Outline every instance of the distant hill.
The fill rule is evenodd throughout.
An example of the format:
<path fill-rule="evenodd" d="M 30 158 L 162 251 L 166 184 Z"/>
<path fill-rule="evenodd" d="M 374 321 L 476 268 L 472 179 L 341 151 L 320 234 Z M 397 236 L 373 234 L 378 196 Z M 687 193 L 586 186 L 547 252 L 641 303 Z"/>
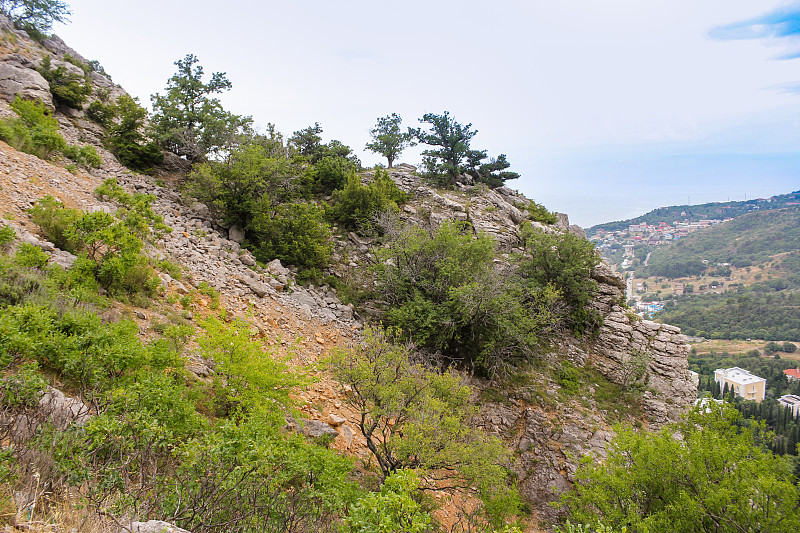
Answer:
<path fill-rule="evenodd" d="M 800 190 L 764 199 L 756 199 L 744 201 L 720 202 L 715 202 L 696 205 L 683 205 L 658 208 L 636 218 L 599 224 L 586 229 L 587 236 L 593 236 L 598 230 L 615 231 L 626 229 L 631 225 L 645 223 L 656 225 L 662 222 L 670 224 L 676 221 L 690 220 L 694 221 L 703 219 L 714 220 L 722 220 L 728 218 L 734 218 L 751 212 L 779 209 L 794 205 L 800 205 Z"/>
<path fill-rule="evenodd" d="M 647 267 L 640 267 L 635 274 L 637 278 L 674 280 L 680 278 L 683 283 L 707 287 L 713 279 L 725 289 L 701 294 L 690 294 L 672 298 L 655 318 L 681 327 L 687 334 L 707 337 L 732 339 L 755 338 L 770 340 L 800 340 L 800 206 L 784 204 L 783 208 L 753 212 L 714 226 L 653 250 Z"/>

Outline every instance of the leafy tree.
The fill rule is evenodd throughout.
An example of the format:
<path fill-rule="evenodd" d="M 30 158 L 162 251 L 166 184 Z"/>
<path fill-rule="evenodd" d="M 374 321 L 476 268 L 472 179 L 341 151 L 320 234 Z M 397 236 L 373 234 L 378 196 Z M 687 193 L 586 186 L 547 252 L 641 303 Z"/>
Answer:
<path fill-rule="evenodd" d="M 365 148 L 386 157 L 388 161 L 388 167 L 392 169 L 393 163 L 406 147 L 414 145 L 413 139 L 414 137 L 411 132 L 401 132 L 400 125 L 402 120 L 399 115 L 392 113 L 391 115 L 379 118 L 374 128 L 370 130 L 370 134 L 372 141 L 366 144 Z"/>
<path fill-rule="evenodd" d="M 432 517 L 414 497 L 421 483 L 418 475 L 412 470 L 400 470 L 386 478 L 379 493 L 373 492 L 369 493 L 354 503 L 344 523 L 344 532 L 351 533 L 421 533 L 435 531 Z"/>
<path fill-rule="evenodd" d="M 540 286 L 524 285 L 512 266 L 494 263 L 495 243 L 488 235 L 481 233 L 474 236 L 464 223 L 446 223 L 438 228 L 429 230 L 412 226 L 390 236 L 387 246 L 377 251 L 378 259 L 374 267 L 377 282 L 376 288 L 387 307 L 386 320 L 431 353 L 440 353 L 447 362 L 468 366 L 486 374 L 502 372 L 511 362 L 534 357 L 540 343 L 544 342 L 557 320 L 555 310 L 558 293 L 546 284 Z"/>
<path fill-rule="evenodd" d="M 784 342 L 781 346 L 781 350 L 784 352 L 788 353 L 792 353 L 796 351 L 797 350 L 797 346 L 796 345 L 792 343 L 787 341 L 788 342 Z"/>
<path fill-rule="evenodd" d="M 328 265 L 333 251 L 330 226 L 323 221 L 324 210 L 314 204 L 299 202 L 273 205 L 265 202 L 257 207 L 256 213 L 248 228 L 250 232 L 248 239 L 254 244 L 254 253 L 260 261 L 267 262 L 277 258 L 283 262 L 310 269 L 319 269 Z"/>
<path fill-rule="evenodd" d="M 457 122 L 446 111 L 440 115 L 427 112 L 419 122 L 430 124 L 428 131 L 424 131 L 420 128 L 409 131 L 419 142 L 440 148 L 425 150 L 423 154 L 423 163 L 430 175 L 451 185 L 461 180 L 465 172 L 476 180 L 494 187 L 502 185 L 506 180 L 518 178 L 519 174 L 505 170 L 510 166 L 504 153 L 486 163 L 481 162 L 488 157 L 486 150 L 474 150 L 470 148 L 470 142 L 477 132 L 470 129 L 472 124 L 462 125 Z"/>
<path fill-rule="evenodd" d="M 117 99 L 117 103 L 113 110 L 113 114 L 120 117 L 119 123 L 110 126 L 108 143 L 114 153 L 122 164 L 134 170 L 143 171 L 163 162 L 164 156 L 160 148 L 153 141 L 148 141 L 142 132 L 147 113 L 139 104 L 137 100 L 127 95 L 122 95 Z M 111 113 L 107 112 L 97 116 L 101 118 Z"/>
<path fill-rule="evenodd" d="M 321 134 L 323 130 L 319 123 L 315 123 L 314 125 L 299 131 L 295 131 L 288 141 L 288 144 L 304 159 L 314 165 L 328 157 L 346 159 L 356 170 L 361 168 L 360 162 L 350 148 L 337 140 L 333 140 L 326 144 L 322 143 Z M 330 192 L 333 188 L 323 188 L 323 192 Z M 344 183 L 343 179 L 339 186 Z"/>
<path fill-rule="evenodd" d="M 86 74 L 82 76 L 76 73 L 69 71 L 62 65 L 52 69 L 50 55 L 46 55 L 37 69 L 44 78 L 48 81 L 52 95 L 57 104 L 76 109 L 81 109 L 87 98 L 92 93 L 92 87 Z"/>
<path fill-rule="evenodd" d="M 370 232 L 374 226 L 374 218 L 380 213 L 387 210 L 396 211 L 399 203 L 405 201 L 406 195 L 399 189 L 386 172 L 377 170 L 372 181 L 364 186 L 361 178 L 354 174 L 349 177 L 345 186 L 342 190 L 334 191 L 334 205 L 330 212 L 331 216 L 349 229 Z"/>
<path fill-rule="evenodd" d="M 71 13 L 69 4 L 61 0 L 0 0 L 0 12 L 4 13 L 19 27 L 26 30 L 30 30 L 40 35 L 50 31 L 54 23 L 68 23 L 68 17 Z"/>
<path fill-rule="evenodd" d="M 781 345 L 776 342 L 772 341 L 767 343 L 764 348 L 765 353 L 771 355 L 781 350 Z"/>
<path fill-rule="evenodd" d="M 430 174 L 437 175 L 443 175 L 449 184 L 454 184 L 460 180 L 465 168 L 464 164 L 468 158 L 475 159 L 480 153 L 470 150 L 469 144 L 478 131 L 471 131 L 472 124 L 462 125 L 451 118 L 449 112 L 445 111 L 442 115 L 427 113 L 419 121 L 430 125 L 428 131 L 424 131 L 420 128 L 412 131 L 418 142 L 439 148 L 425 150 L 422 154 L 424 156 L 423 163 Z"/>
<path fill-rule="evenodd" d="M 474 487 L 490 509 L 501 515 L 515 512 L 519 503 L 516 493 L 507 483 L 505 470 L 501 465 L 505 462 L 507 453 L 501 442 L 470 426 L 469 421 L 476 411 L 470 400 L 471 390 L 452 372 L 438 372 L 411 361 L 414 355 L 410 346 L 392 344 L 381 331 L 367 328 L 360 344 L 334 351 L 328 361 L 328 367 L 336 380 L 347 386 L 346 399 L 356 410 L 359 417 L 358 426 L 379 466 L 384 483 L 402 469 L 422 469 L 428 480 L 439 480 L 437 487 L 470 492 Z M 447 471 L 456 472 L 455 476 L 441 474 Z"/>
<path fill-rule="evenodd" d="M 627 427 L 620 427 L 608 450 L 608 457 L 601 463 L 585 458 L 576 474 L 575 490 L 565 495 L 563 500 L 570 512 L 571 518 L 581 522 L 598 522 L 610 527 L 628 526 L 632 531 L 688 533 L 702 532 L 717 533 L 750 531 L 769 533 L 794 532 L 800 525 L 800 491 L 787 463 L 761 447 L 757 439 L 763 428 L 758 425 L 744 427 L 741 415 L 732 407 L 713 404 L 687 414 L 684 421 L 666 427 L 658 433 L 637 432 Z M 682 438 L 675 438 L 676 431 Z"/>
<path fill-rule="evenodd" d="M 155 94 L 151 96 L 154 113 L 152 119 L 152 124 L 158 141 L 164 148 L 193 162 L 204 160 L 210 154 L 216 154 L 225 148 L 236 134 L 249 128 L 252 118 L 235 115 L 225 110 L 218 99 L 210 96 L 229 90 L 232 85 L 223 72 L 214 72 L 208 82 L 203 82 L 204 74 L 203 67 L 198 64 L 199 60 L 192 54 L 187 54 L 184 58 L 175 62 L 178 70 L 168 81 L 166 88 L 166 95 Z"/>
<path fill-rule="evenodd" d="M 600 258 L 596 252 L 592 243 L 580 237 L 567 233 L 546 233 L 536 229 L 529 225 L 524 225 L 522 232 L 523 246 L 527 255 L 520 261 L 520 270 L 523 277 L 539 286 L 551 284 L 560 291 L 562 298 L 570 308 L 570 327 L 578 333 L 594 331 L 600 324 L 600 316 L 589 307 L 598 285 L 591 277 L 592 270 L 600 263 Z"/>
<path fill-rule="evenodd" d="M 315 165 L 311 173 L 314 188 L 317 192 L 325 194 L 330 194 L 334 191 L 342 188 L 351 176 L 355 176 L 355 167 L 352 162 L 342 157 L 336 156 L 323 156 Z"/>
<path fill-rule="evenodd" d="M 300 177 L 301 169 L 289 156 L 281 135 L 272 129 L 266 135 L 244 136 L 237 140 L 236 145 L 216 161 L 207 161 L 195 166 L 189 178 L 189 189 L 194 196 L 207 204 L 228 224 L 235 224 L 244 229 L 248 229 L 263 207 L 279 203 L 303 195 L 306 185 Z"/>

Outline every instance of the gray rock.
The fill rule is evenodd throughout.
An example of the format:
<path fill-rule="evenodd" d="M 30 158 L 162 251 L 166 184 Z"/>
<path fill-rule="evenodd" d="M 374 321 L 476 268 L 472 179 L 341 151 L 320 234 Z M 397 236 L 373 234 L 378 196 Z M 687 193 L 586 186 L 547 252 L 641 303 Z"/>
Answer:
<path fill-rule="evenodd" d="M 86 424 L 91 417 L 90 408 L 85 404 L 79 400 L 67 397 L 63 392 L 50 386 L 40 400 L 38 405 L 43 414 L 58 428 L 62 430 L 72 424 L 82 426 Z"/>
<path fill-rule="evenodd" d="M 34 68 L 27 68 L 14 63 L 4 62 L 0 64 L 0 97 L 10 102 L 18 95 L 22 98 L 34 100 L 39 99 L 51 110 L 55 109 L 53 103 L 48 82 Z"/>
<path fill-rule="evenodd" d="M 146 522 L 132 522 L 130 528 L 135 533 L 192 533 L 187 530 L 175 526 L 166 522 L 158 520 L 151 520 Z M 122 533 L 123 529 L 119 531 Z"/>
<path fill-rule="evenodd" d="M 230 240 L 240 244 L 244 243 L 245 234 L 243 229 L 236 225 L 234 225 L 229 228 L 228 232 L 228 236 Z"/>

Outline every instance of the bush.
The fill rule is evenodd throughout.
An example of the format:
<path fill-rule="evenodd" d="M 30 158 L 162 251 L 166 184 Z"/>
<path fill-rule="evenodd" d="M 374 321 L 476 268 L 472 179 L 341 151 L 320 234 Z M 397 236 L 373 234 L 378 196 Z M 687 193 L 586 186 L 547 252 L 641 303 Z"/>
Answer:
<path fill-rule="evenodd" d="M 102 164 L 102 159 L 93 146 L 86 145 L 80 147 L 72 145 L 67 145 L 62 151 L 65 156 L 84 166 L 95 168 L 99 168 Z"/>
<path fill-rule="evenodd" d="M 357 175 L 353 174 L 347 179 L 347 183 L 343 189 L 333 193 L 334 205 L 330 212 L 333 219 L 340 222 L 349 229 L 370 232 L 374 226 L 374 219 L 377 214 L 388 210 L 397 211 L 399 203 L 405 202 L 406 196 L 396 185 L 385 171 L 376 170 L 373 181 L 365 186 Z"/>
<path fill-rule="evenodd" d="M 796 351 L 798 347 L 794 344 L 790 342 L 784 342 L 781 347 L 781 350 L 786 353 L 792 353 Z"/>
<path fill-rule="evenodd" d="M 17 372 L 6 377 L 0 383 L 0 400 L 4 406 L 28 408 L 36 406 L 39 400 L 48 384 L 46 379 L 39 372 L 39 365 L 35 362 L 28 362 L 21 365 Z"/>
<path fill-rule="evenodd" d="M 4 119 L 0 128 L 0 137 L 10 145 L 21 151 L 35 155 L 43 159 L 48 158 L 51 154 L 62 151 L 68 144 L 58 132 L 59 126 L 57 121 L 43 104 L 28 100 L 24 100 L 17 96 L 10 106 L 19 115 L 19 119 Z"/>
<path fill-rule="evenodd" d="M 341 157 L 333 156 L 326 156 L 316 163 L 312 172 L 314 186 L 317 191 L 325 194 L 329 194 L 338 189 L 344 187 L 350 177 L 355 175 L 355 167 L 353 163 L 348 160 Z"/>
<path fill-rule="evenodd" d="M 323 220 L 324 210 L 316 205 L 308 203 L 291 203 L 272 206 L 257 212 L 249 228 L 251 234 L 248 238 L 253 244 L 256 257 L 265 263 L 277 258 L 286 263 L 306 268 L 323 268 L 329 264 L 333 249 L 330 228 Z"/>
<path fill-rule="evenodd" d="M 114 153 L 122 164 L 134 170 L 145 171 L 163 162 L 164 155 L 158 145 L 151 141 L 147 143 L 145 137 L 141 132 L 147 114 L 145 110 L 141 108 L 136 100 L 127 95 L 123 95 L 117 98 L 116 112 L 120 118 L 120 122 L 110 128 L 108 143 Z"/>
<path fill-rule="evenodd" d="M 89 118 L 105 128 L 109 128 L 113 123 L 113 119 L 117 117 L 117 112 L 114 106 L 105 104 L 99 101 L 93 101 L 88 107 L 86 113 Z"/>
<path fill-rule="evenodd" d="M 76 109 L 81 109 L 87 98 L 92 93 L 92 87 L 86 75 L 82 76 L 68 71 L 64 66 L 60 66 L 54 69 L 52 68 L 50 55 L 46 55 L 37 69 L 44 78 L 48 81 L 52 95 L 57 104 Z"/>
<path fill-rule="evenodd" d="M 12 227 L 4 225 L 0 226 L 0 252 L 4 252 L 10 249 L 11 245 L 14 241 L 16 237 L 16 233 Z"/>
<path fill-rule="evenodd" d="M 548 210 L 542 205 L 534 201 L 532 201 L 524 208 L 527 210 L 528 214 L 527 218 L 530 220 L 551 225 L 556 223 L 557 219 L 556 215 Z"/>

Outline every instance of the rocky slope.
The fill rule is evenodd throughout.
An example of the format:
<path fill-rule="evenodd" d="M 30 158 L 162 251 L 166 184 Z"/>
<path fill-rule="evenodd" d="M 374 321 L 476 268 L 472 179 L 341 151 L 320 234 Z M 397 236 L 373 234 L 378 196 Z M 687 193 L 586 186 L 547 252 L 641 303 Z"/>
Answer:
<path fill-rule="evenodd" d="M 162 283 L 168 294 L 184 295 L 207 283 L 221 292 L 221 304 L 231 315 L 248 319 L 255 330 L 299 366 L 309 368 L 329 349 L 358 337 L 362 322 L 352 305 L 344 305 L 330 287 L 302 287 L 294 282 L 293 272 L 275 260 L 262 269 L 241 245 L 243 235 L 235 228 L 224 228 L 211 218 L 207 207 L 179 194 L 177 190 L 152 178 L 131 173 L 103 149 L 97 124 L 87 120 L 83 111 L 54 109 L 67 142 L 94 144 L 104 159 L 102 168 L 73 173 L 0 143 L 0 213 L 22 238 L 50 253 L 53 261 L 68 267 L 75 258 L 40 239 L 25 210 L 48 193 L 70 206 L 88 210 L 113 210 L 116 206 L 98 199 L 92 191 L 111 176 L 130 190 L 156 195 L 155 209 L 172 229 L 148 252 L 155 257 L 168 258 L 182 266 L 186 274 L 180 281 L 163 274 Z M 526 383 L 497 390 L 495 384 L 474 380 L 485 400 L 477 424 L 499 435 L 515 450 L 515 469 L 523 492 L 541 519 L 553 518 L 554 510 L 545 504 L 570 487 L 578 458 L 587 452 L 602 456 L 611 436 L 611 422 L 622 417 L 604 411 L 591 390 L 573 397 L 559 395 L 559 384 L 542 369 L 530 371 Z M 554 362 L 567 358 L 584 373 L 591 368 L 613 383 L 629 386 L 632 365 L 646 356 L 643 381 L 643 423 L 654 427 L 674 418 L 697 394 L 688 372 L 686 338 L 674 327 L 636 319 L 623 306 L 624 282 L 603 263 L 593 273 L 601 288 L 594 303 L 605 319 L 598 337 L 584 340 L 565 336 L 544 360 Z M 476 229 L 494 236 L 502 253 L 516 248 L 520 224 L 525 218 L 526 199 L 509 188 L 486 189 L 438 190 L 416 178 L 412 167 L 400 165 L 390 176 L 412 198 L 403 208 L 400 218 L 413 223 L 437 224 L 445 220 L 469 220 Z M 48 54 L 54 64 L 78 68 L 64 59 L 65 54 L 84 60 L 56 37 L 41 46 L 14 29 L 0 15 L 0 115 L 13 115 L 7 104 L 17 95 L 39 99 L 54 106 L 47 82 L 34 68 Z M 317 373 L 319 380 L 311 389 L 300 394 L 305 430 L 336 435 L 333 446 L 344 452 L 369 457 L 355 426 L 355 413 L 348 409 L 335 382 Z M 351 233 L 337 237 L 334 272 L 344 276 L 364 268 L 373 260 L 373 242 Z M 151 336 L 153 325 L 168 311 L 162 308 L 142 309 L 118 304 L 113 312 L 136 319 L 143 337 Z M 539 225 L 543 231 L 583 233 L 560 214 L 556 225 Z M 205 360 L 189 354 L 189 368 L 202 379 L 212 371 Z M 96 87 L 122 94 L 107 78 L 95 72 L 91 78 Z M 196 308 L 189 310 L 173 304 L 178 311 L 202 314 L 207 303 L 200 297 Z"/>

